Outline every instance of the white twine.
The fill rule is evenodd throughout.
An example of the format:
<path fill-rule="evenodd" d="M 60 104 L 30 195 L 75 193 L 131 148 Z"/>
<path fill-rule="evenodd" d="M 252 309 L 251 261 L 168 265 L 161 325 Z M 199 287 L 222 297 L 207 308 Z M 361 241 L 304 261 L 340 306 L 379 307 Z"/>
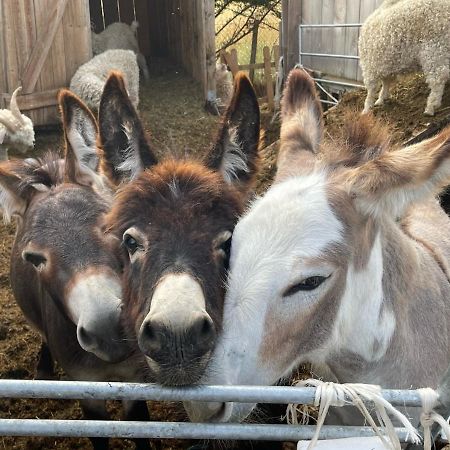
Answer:
<path fill-rule="evenodd" d="M 431 450 L 432 446 L 431 431 L 432 424 L 437 423 L 442 429 L 449 440 L 450 438 L 450 426 L 446 420 L 441 415 L 434 411 L 434 409 L 439 403 L 439 397 L 437 392 L 430 388 L 417 389 L 422 401 L 422 412 L 420 418 L 420 422 L 423 428 L 424 438 L 424 450 Z"/>
<path fill-rule="evenodd" d="M 386 400 L 381 396 L 381 387 L 376 385 L 360 384 L 340 384 L 313 379 L 299 381 L 294 385 L 299 386 L 311 386 L 316 387 L 314 405 L 319 407 L 317 422 L 315 433 L 307 449 L 312 450 L 318 442 L 321 428 L 324 422 L 330 406 L 334 406 L 341 407 L 347 405 L 352 405 L 356 407 L 367 421 L 381 441 L 386 449 L 391 450 L 400 450 L 401 446 L 400 441 L 396 433 L 389 414 L 403 424 L 411 438 L 412 442 L 416 444 L 420 443 L 421 439 L 419 435 L 406 416 L 396 409 Z M 289 405 L 287 415 L 291 423 L 298 422 L 296 414 L 298 410 L 298 405 Z M 379 426 L 368 410 L 364 402 L 373 402 Z"/>

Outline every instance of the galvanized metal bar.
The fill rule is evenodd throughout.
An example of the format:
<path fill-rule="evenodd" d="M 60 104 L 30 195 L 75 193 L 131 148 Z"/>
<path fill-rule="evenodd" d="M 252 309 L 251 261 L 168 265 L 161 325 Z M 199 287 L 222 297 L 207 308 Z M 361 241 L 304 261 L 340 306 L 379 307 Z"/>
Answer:
<path fill-rule="evenodd" d="M 111 437 L 134 438 L 155 438 L 243 440 L 297 441 L 303 439 L 311 439 L 315 431 L 315 426 L 298 425 L 272 425 L 221 423 L 214 424 L 204 423 L 154 422 L 137 422 L 86 420 L 50 420 L 28 419 L 0 419 L 0 436 L 43 436 L 66 437 Z M 334 439 L 357 436 L 361 437 L 374 436 L 373 430 L 369 427 L 343 426 L 323 426 L 320 435 L 320 439 Z M 401 442 L 409 442 L 409 437 L 406 428 L 395 428 Z"/>
<path fill-rule="evenodd" d="M 336 105 L 338 104 L 336 102 L 322 99 L 320 99 L 320 102 L 325 104 Z"/>
<path fill-rule="evenodd" d="M 0 380 L 0 398 L 40 398 L 63 399 L 97 399 L 175 401 L 233 402 L 252 403 L 265 403 L 284 404 L 289 403 L 314 404 L 315 387 L 276 386 L 207 386 L 176 388 L 164 387 L 152 384 L 109 382 L 63 381 L 37 380 L 5 380 Z M 419 394 L 413 390 L 382 390 L 382 396 L 394 406 L 422 406 Z"/>
<path fill-rule="evenodd" d="M 304 56 L 322 57 L 331 58 L 336 58 L 345 59 L 358 60 L 360 59 L 359 56 L 334 54 L 321 53 L 301 52 L 301 55 Z"/>
<path fill-rule="evenodd" d="M 362 84 L 348 83 L 347 82 L 335 81 L 331 79 L 315 78 L 312 79 L 318 82 L 329 84 L 333 84 L 339 86 L 345 86 L 359 88 L 364 88 L 364 85 Z"/>
<path fill-rule="evenodd" d="M 345 24 L 300 24 L 300 28 L 302 29 L 313 28 L 344 28 L 357 27 L 361 27 L 363 23 L 347 23 Z"/>

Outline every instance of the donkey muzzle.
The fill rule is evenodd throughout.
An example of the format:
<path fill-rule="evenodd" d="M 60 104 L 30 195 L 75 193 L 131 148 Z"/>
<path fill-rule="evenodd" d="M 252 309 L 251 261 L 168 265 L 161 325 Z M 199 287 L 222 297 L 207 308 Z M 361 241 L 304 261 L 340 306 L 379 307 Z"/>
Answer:
<path fill-rule="evenodd" d="M 212 319 L 205 309 L 205 298 L 199 282 L 187 274 L 171 274 L 164 277 L 157 286 L 154 292 L 149 313 L 145 318 L 138 332 L 138 344 L 142 352 L 146 355 L 150 368 L 154 371 L 159 383 L 178 385 L 195 383 L 202 375 L 216 341 L 216 328 Z"/>

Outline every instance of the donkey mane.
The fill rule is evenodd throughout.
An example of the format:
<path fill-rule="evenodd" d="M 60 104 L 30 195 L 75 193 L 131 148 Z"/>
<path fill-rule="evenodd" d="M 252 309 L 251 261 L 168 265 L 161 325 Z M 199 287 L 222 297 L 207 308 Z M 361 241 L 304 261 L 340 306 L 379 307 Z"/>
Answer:
<path fill-rule="evenodd" d="M 356 167 L 375 159 L 382 155 L 395 149 L 396 147 L 392 145 L 389 128 L 369 114 L 363 115 L 358 115 L 352 112 L 345 114 L 343 127 L 338 136 L 331 138 L 329 142 L 323 144 L 321 153 L 323 158 L 326 163 L 333 167 Z"/>
<path fill-rule="evenodd" d="M 50 188 L 58 185 L 64 183 L 64 172 L 63 167 L 61 164 L 61 158 L 57 152 L 49 151 L 41 157 L 37 158 L 28 158 L 24 160 L 11 160 L 8 164 L 8 169 L 20 179 L 18 190 L 18 194 L 24 194 L 27 189 L 32 186 L 38 189 L 40 188 Z"/>

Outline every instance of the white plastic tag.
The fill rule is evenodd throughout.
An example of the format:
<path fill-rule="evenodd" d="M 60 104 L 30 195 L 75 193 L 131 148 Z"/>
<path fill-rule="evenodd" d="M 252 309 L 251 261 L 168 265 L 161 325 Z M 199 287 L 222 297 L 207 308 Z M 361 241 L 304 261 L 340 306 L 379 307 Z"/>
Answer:
<path fill-rule="evenodd" d="M 354 438 L 348 438 L 328 440 L 319 440 L 316 445 L 314 449 L 321 450 L 386 450 L 381 440 L 377 437 L 356 437 Z M 299 441 L 297 445 L 297 450 L 307 450 L 310 441 Z"/>

